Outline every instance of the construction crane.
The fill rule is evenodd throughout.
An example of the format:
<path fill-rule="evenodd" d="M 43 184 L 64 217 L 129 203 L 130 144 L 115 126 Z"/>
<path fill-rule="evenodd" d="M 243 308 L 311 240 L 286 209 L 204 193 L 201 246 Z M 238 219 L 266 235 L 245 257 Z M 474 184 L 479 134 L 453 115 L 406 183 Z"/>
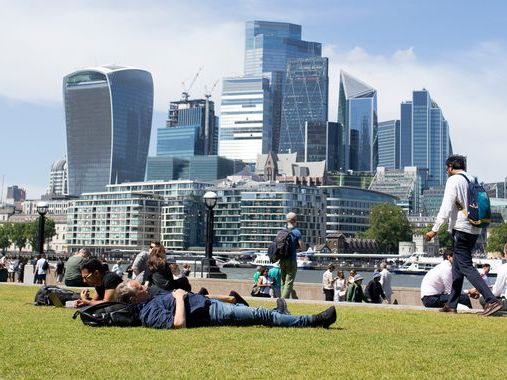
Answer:
<path fill-rule="evenodd" d="M 205 103 L 205 147 L 204 154 L 207 155 L 214 153 L 216 154 L 216 152 L 212 152 L 213 140 L 212 136 L 210 136 L 209 115 L 209 103 L 211 95 L 219 81 L 218 78 L 213 84 L 210 90 L 205 86 L 205 94 L 204 94 L 206 102 Z"/>
<path fill-rule="evenodd" d="M 187 88 L 185 81 L 182 81 L 183 90 L 182 95 L 182 100 L 187 102 L 190 96 L 190 91 L 196 81 L 202 70 L 202 67 L 200 67 L 197 72 L 194 76 L 189 86 Z"/>

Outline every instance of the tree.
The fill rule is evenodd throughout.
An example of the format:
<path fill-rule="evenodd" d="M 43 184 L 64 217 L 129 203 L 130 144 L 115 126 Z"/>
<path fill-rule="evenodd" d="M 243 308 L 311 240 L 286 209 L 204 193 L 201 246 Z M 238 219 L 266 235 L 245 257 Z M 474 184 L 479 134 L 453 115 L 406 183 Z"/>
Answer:
<path fill-rule="evenodd" d="M 11 231 L 12 241 L 14 245 L 18 248 L 20 252 L 26 246 L 27 242 L 26 223 L 16 223 L 12 225 Z"/>
<path fill-rule="evenodd" d="M 489 236 L 487 240 L 487 252 L 503 252 L 503 248 L 507 241 L 507 223 L 503 223 L 495 227 L 491 228 Z"/>
<path fill-rule="evenodd" d="M 10 236 L 11 234 L 11 228 L 9 224 L 2 224 L 4 225 L 0 225 L 0 248 L 5 255 L 6 250 L 11 244 Z"/>
<path fill-rule="evenodd" d="M 32 248 L 32 252 L 37 250 L 38 232 L 38 218 L 37 218 L 26 224 L 26 234 L 28 241 Z"/>
<path fill-rule="evenodd" d="M 437 234 L 439 241 L 439 247 L 441 248 L 445 248 L 452 247 L 453 243 L 452 236 L 448 231 L 448 224 L 444 224 L 439 230 L 438 234 Z M 423 235 L 432 230 L 432 226 L 428 226 L 423 228 L 417 229 L 416 233 L 419 234 Z"/>
<path fill-rule="evenodd" d="M 371 210 L 370 215 L 370 228 L 362 235 L 365 237 L 375 239 L 382 252 L 398 252 L 398 245 L 400 241 L 410 241 L 412 236 L 412 230 L 409 222 L 405 214 L 401 208 L 392 204 L 385 203 L 374 206 Z"/>

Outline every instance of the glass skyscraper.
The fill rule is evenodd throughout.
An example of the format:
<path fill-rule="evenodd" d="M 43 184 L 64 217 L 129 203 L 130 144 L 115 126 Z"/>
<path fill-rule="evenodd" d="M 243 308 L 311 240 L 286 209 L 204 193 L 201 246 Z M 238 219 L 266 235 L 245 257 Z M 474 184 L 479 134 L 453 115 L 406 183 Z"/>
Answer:
<path fill-rule="evenodd" d="M 417 91 L 413 91 L 412 101 L 402 103 L 401 108 L 401 126 L 400 131 L 401 139 L 400 143 L 401 157 L 401 165 L 410 166 L 415 166 L 427 174 L 425 181 L 424 187 L 431 187 L 444 185 L 447 178 L 445 167 L 445 160 L 452 153 L 448 122 L 446 121 L 440 108 L 437 103 L 432 100 L 428 91 L 425 89 Z M 410 135 L 410 140 L 409 144 L 404 144 L 408 140 Z"/>
<path fill-rule="evenodd" d="M 288 62 L 284 83 L 279 153 L 298 152 L 298 160 L 302 161 L 305 157 L 305 126 L 307 122 L 327 121 L 328 111 L 328 59 L 321 57 L 311 57 L 313 58 L 293 59 Z M 309 128 L 307 132 L 310 135 L 313 131 Z"/>
<path fill-rule="evenodd" d="M 339 102 L 338 107 L 338 122 L 344 126 L 343 139 L 344 137 L 340 166 L 341 170 L 368 171 L 374 171 L 377 166 L 378 160 L 377 117 L 377 93 L 375 89 L 345 72 L 341 70 L 340 75 Z"/>
<path fill-rule="evenodd" d="M 389 120 L 391 121 L 380 122 L 378 125 L 378 166 L 387 168 L 388 169 L 400 169 L 400 120 Z"/>
<path fill-rule="evenodd" d="M 143 180 L 149 146 L 153 106 L 153 83 L 151 74 L 143 70 L 117 66 L 105 66 L 80 70 L 63 77 L 63 91 L 65 108 L 67 143 L 68 187 L 70 195 L 79 195 L 83 193 L 104 191 L 106 185 L 110 184 Z"/>

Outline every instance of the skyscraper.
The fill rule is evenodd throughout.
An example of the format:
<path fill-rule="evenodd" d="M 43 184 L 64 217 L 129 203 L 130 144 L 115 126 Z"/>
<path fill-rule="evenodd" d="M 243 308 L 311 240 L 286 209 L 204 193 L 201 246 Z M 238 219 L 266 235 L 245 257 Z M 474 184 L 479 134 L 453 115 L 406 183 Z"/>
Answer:
<path fill-rule="evenodd" d="M 341 133 L 342 129 L 340 124 L 335 122 L 321 121 L 315 122 L 305 122 L 305 128 L 304 151 L 304 162 L 311 162 L 326 160 L 326 170 L 331 171 L 337 170 L 338 161 L 339 159 L 338 142 L 342 140 Z"/>
<path fill-rule="evenodd" d="M 281 153 L 297 152 L 299 160 L 303 160 L 305 156 L 305 126 L 307 122 L 327 121 L 328 111 L 328 59 L 321 57 L 311 57 L 313 58 L 293 59 L 288 62 L 284 84 L 282 110 L 282 115 L 279 151 Z M 310 127 L 307 132 L 310 135 L 312 131 Z"/>
<path fill-rule="evenodd" d="M 64 159 L 56 161 L 52 164 L 50 174 L 48 192 L 47 190 L 48 195 L 53 196 L 63 196 L 68 194 L 68 174 L 67 161 Z"/>
<path fill-rule="evenodd" d="M 65 107 L 67 143 L 68 185 L 70 195 L 78 195 L 82 193 L 104 191 L 105 185 L 110 184 L 143 180 L 149 146 L 153 106 L 153 81 L 150 73 L 143 70 L 112 65 L 80 70 L 65 76 L 63 82 L 63 91 Z"/>
<path fill-rule="evenodd" d="M 444 117 L 442 111 L 436 102 L 432 100 L 428 91 L 424 89 L 419 91 L 413 91 L 412 101 L 402 103 L 401 108 L 400 139 L 401 161 L 401 165 L 410 166 L 415 166 L 423 172 L 427 172 L 427 177 L 424 182 L 424 187 L 442 186 L 446 182 L 445 160 L 452 152 L 448 123 Z M 408 136 L 410 136 L 410 142 L 406 144 L 409 140 Z"/>
<path fill-rule="evenodd" d="M 234 104 L 237 107 L 228 107 L 229 116 L 236 112 L 247 111 L 251 107 L 252 101 L 259 102 L 259 87 L 262 94 L 263 111 L 257 110 L 256 122 L 261 124 L 261 145 L 257 142 L 248 146 L 242 145 L 241 151 L 248 148 L 249 152 L 242 152 L 241 155 L 250 157 L 251 162 L 255 162 L 257 154 L 278 151 L 280 134 L 283 80 L 289 59 L 321 56 L 321 44 L 316 42 L 301 41 L 301 26 L 296 24 L 262 21 L 251 21 L 246 23 L 245 38 L 245 48 L 244 77 L 224 78 L 222 101 L 222 112 L 224 106 L 230 106 Z M 228 122 L 222 119 L 220 127 L 220 145 L 219 152 L 227 152 L 228 158 L 237 159 L 243 159 L 240 155 L 236 155 L 231 147 L 231 117 Z M 258 129 L 256 125 L 252 136 L 235 134 L 235 140 L 244 139 L 248 137 L 257 140 Z M 226 88 L 236 88 L 243 87 L 240 95 L 236 95 Z M 243 125 L 243 132 L 248 133 L 247 126 Z M 223 133 L 222 128 L 224 124 L 228 130 Z"/>
<path fill-rule="evenodd" d="M 365 83 L 341 70 L 340 75 L 339 102 L 338 107 L 338 122 L 342 124 L 344 128 L 343 139 L 344 137 L 340 168 L 358 171 L 373 171 L 377 168 L 378 156 L 377 123 L 377 93 L 375 89 Z"/>
<path fill-rule="evenodd" d="M 378 125 L 378 166 L 387 168 L 388 169 L 400 169 L 400 120 L 389 120 L 391 121 L 380 122 Z"/>

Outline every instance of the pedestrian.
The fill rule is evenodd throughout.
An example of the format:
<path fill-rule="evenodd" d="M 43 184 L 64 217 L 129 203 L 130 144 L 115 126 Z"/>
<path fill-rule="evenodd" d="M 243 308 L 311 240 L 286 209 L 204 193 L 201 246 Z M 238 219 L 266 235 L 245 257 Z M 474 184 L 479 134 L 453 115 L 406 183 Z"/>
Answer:
<path fill-rule="evenodd" d="M 56 265 L 55 274 L 56 272 L 56 280 L 57 284 L 62 284 L 63 282 L 65 270 L 65 268 L 63 260 L 60 258 L 58 258 Z"/>
<path fill-rule="evenodd" d="M 112 272 L 116 273 L 119 277 L 123 277 L 123 269 L 121 267 L 121 260 L 117 260 L 117 261 L 113 267 L 112 270 Z"/>
<path fill-rule="evenodd" d="M 452 266 L 452 290 L 448 301 L 439 311 L 455 313 L 462 289 L 465 276 L 485 299 L 486 306 L 482 315 L 489 316 L 502 308 L 502 303 L 497 300 L 476 269 L 473 265 L 472 256 L 472 250 L 482 229 L 471 224 L 467 217 L 467 205 L 469 205 L 469 183 L 476 180 L 466 172 L 465 156 L 453 155 L 446 160 L 448 177 L 441 206 L 433 227 L 425 236 L 428 241 L 432 240 L 437 234 L 442 225 L 448 222 L 448 230 L 452 235 L 454 256 Z"/>
<path fill-rule="evenodd" d="M 19 283 L 23 283 L 24 281 L 24 277 L 25 267 L 28 261 L 28 259 L 27 258 L 23 258 L 20 260 L 18 276 L 18 281 Z"/>
<path fill-rule="evenodd" d="M 386 298 L 384 291 L 380 282 L 381 275 L 380 272 L 374 272 L 372 280 L 367 284 L 365 293 L 370 303 L 375 303 L 379 304 L 383 302 Z"/>
<path fill-rule="evenodd" d="M 338 270 L 340 271 L 337 271 L 337 276 L 334 280 L 334 301 L 337 302 L 341 302 L 345 301 L 346 292 L 347 288 L 347 281 L 343 272 L 343 271 Z"/>
<path fill-rule="evenodd" d="M 7 262 L 8 276 L 8 281 L 13 282 L 15 282 L 15 276 L 17 269 L 18 264 L 19 266 L 19 259 L 18 261 L 14 258 L 10 257 Z"/>
<path fill-rule="evenodd" d="M 42 254 L 36 264 L 35 271 L 37 274 L 37 284 L 41 284 L 46 285 L 46 283 L 47 275 L 50 274 L 50 268 L 49 263 L 46 258 L 44 254 Z"/>
<path fill-rule="evenodd" d="M 346 300 L 348 302 L 353 302 L 360 303 L 364 301 L 364 302 L 368 302 L 368 300 L 364 294 L 362 287 L 362 285 L 363 277 L 358 274 L 354 276 L 353 281 L 354 282 L 350 283 L 347 289 Z"/>
<path fill-rule="evenodd" d="M 391 305 L 391 299 L 393 292 L 391 284 L 392 275 L 387 268 L 387 264 L 383 261 L 380 265 L 380 275 L 381 275 L 380 279 L 380 283 L 382 286 L 385 296 L 386 302 Z"/>
<path fill-rule="evenodd" d="M 326 271 L 324 272 L 322 280 L 323 288 L 323 292 L 325 296 L 325 300 L 328 301 L 333 301 L 334 299 L 334 284 L 333 271 L 335 270 L 335 266 L 333 264 L 329 264 Z"/>
<path fill-rule="evenodd" d="M 297 227 L 296 229 L 297 221 L 297 215 L 293 212 L 288 212 L 286 219 L 287 224 L 286 227 L 289 232 L 289 257 L 280 259 L 279 266 L 280 264 L 282 283 L 282 291 L 281 298 L 290 298 L 292 294 L 297 271 L 297 251 L 305 249 L 301 233 Z"/>
<path fill-rule="evenodd" d="M 64 278 L 64 282 L 66 286 L 77 287 L 84 287 L 88 285 L 82 280 L 81 271 L 80 267 L 87 259 L 91 257 L 91 253 L 87 248 L 82 248 L 76 253 L 68 258 L 65 264 Z"/>

